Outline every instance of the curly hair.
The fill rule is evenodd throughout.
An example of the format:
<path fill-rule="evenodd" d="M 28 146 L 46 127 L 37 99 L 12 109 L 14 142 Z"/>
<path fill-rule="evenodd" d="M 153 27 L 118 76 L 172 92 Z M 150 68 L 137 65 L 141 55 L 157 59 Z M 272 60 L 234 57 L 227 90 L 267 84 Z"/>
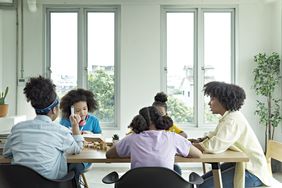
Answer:
<path fill-rule="evenodd" d="M 204 94 L 208 96 L 217 98 L 220 103 L 227 109 L 225 110 L 235 111 L 239 110 L 242 106 L 244 104 L 244 100 L 246 99 L 245 91 L 240 87 L 236 85 L 232 84 L 228 84 L 223 82 L 213 81 L 204 85 Z"/>
<path fill-rule="evenodd" d="M 131 128 L 133 132 L 137 133 L 137 134 L 147 130 L 149 130 L 150 124 L 153 123 L 159 131 L 160 130 L 167 130 L 171 127 L 173 123 L 172 119 L 168 116 L 162 116 L 159 112 L 156 107 L 152 106 L 148 107 L 146 107 L 142 108 L 139 112 L 139 115 L 135 116 L 132 121 L 128 127 L 129 128 Z"/>
<path fill-rule="evenodd" d="M 29 80 L 26 84 L 24 89 L 24 93 L 27 99 L 27 102 L 31 102 L 32 107 L 36 109 L 43 109 L 47 107 L 55 101 L 57 97 L 56 90 L 55 92 L 56 87 L 50 79 L 40 76 L 38 77 L 31 77 Z M 45 114 L 41 114 L 41 115 L 45 115 L 48 113 L 43 113 Z M 39 114 L 41 113 L 36 113 Z"/>
<path fill-rule="evenodd" d="M 158 92 L 154 98 L 155 101 L 154 101 L 152 105 L 158 107 L 158 106 L 163 107 L 164 107 L 167 112 L 167 105 L 166 103 L 168 99 L 167 93 L 166 95 L 164 92 L 159 92 L 159 94 Z"/>
<path fill-rule="evenodd" d="M 70 109 L 72 105 L 76 103 L 81 101 L 85 101 L 87 104 L 88 110 L 89 112 L 93 112 L 98 109 L 98 103 L 95 99 L 93 92 L 80 88 L 76 89 L 74 89 L 70 91 L 65 95 L 62 98 L 60 104 L 60 108 L 62 113 L 62 117 L 64 118 L 68 118 L 69 117 L 71 113 Z"/>

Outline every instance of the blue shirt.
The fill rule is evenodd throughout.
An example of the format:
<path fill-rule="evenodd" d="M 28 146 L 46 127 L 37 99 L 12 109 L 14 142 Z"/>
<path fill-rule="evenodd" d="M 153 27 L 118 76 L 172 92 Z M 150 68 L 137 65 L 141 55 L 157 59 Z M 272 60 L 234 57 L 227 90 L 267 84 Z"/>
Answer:
<path fill-rule="evenodd" d="M 86 124 L 84 126 L 80 127 L 80 130 L 83 131 L 90 131 L 95 134 L 100 134 L 101 132 L 100 124 L 98 119 L 93 115 L 92 114 L 88 114 L 88 118 L 86 120 Z M 61 124 L 68 128 L 71 128 L 71 124 L 69 119 L 63 118 L 60 120 L 60 124 Z"/>
<path fill-rule="evenodd" d="M 75 154 L 79 153 L 83 146 L 83 137 L 80 135 L 72 136 L 70 130 L 64 127 L 59 124 L 52 121 L 48 116 L 42 115 L 37 115 L 35 119 L 22 122 L 18 123 L 12 128 L 11 133 L 8 137 L 6 143 L 4 147 L 3 154 L 6 157 L 12 158 L 12 164 L 19 164 L 27 166 L 33 169 L 39 173 L 47 178 L 54 179 L 61 178 L 67 174 L 67 164 L 66 160 L 65 153 L 71 153 Z"/>
<path fill-rule="evenodd" d="M 88 116 L 86 120 L 86 124 L 84 126 L 80 127 L 80 130 L 83 131 L 90 131 L 95 134 L 99 134 L 101 133 L 101 129 L 100 126 L 99 121 L 94 115 L 90 114 L 88 114 Z M 69 128 L 71 128 L 71 124 L 69 119 L 63 118 L 60 120 L 60 124 L 61 124 L 66 127 Z M 91 165 L 91 163 L 83 163 L 85 169 L 89 168 Z"/>

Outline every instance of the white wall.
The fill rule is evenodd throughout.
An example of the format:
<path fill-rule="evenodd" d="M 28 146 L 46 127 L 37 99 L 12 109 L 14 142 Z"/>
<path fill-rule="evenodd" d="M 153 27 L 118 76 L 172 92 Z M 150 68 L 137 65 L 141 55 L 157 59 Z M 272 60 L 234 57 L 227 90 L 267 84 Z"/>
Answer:
<path fill-rule="evenodd" d="M 123 136 L 127 126 L 132 118 L 142 106 L 151 105 L 154 94 L 161 89 L 160 68 L 160 5 L 169 4 L 184 5 L 195 4 L 199 4 L 197 0 L 101 0 L 97 1 L 89 0 L 85 1 L 81 0 L 38 0 L 37 8 L 37 12 L 30 12 L 27 7 L 26 0 L 24 0 L 24 54 L 23 58 L 24 62 L 24 77 L 34 76 L 42 73 L 43 69 L 44 52 L 43 43 L 43 18 L 42 3 L 55 4 L 81 3 L 90 4 L 121 4 L 121 75 L 120 79 L 121 83 L 120 114 L 120 130 L 114 130 Z M 237 77 L 236 82 L 246 90 L 247 99 L 242 110 L 250 122 L 259 138 L 263 138 L 264 130 L 258 124 L 258 118 L 254 116 L 255 102 L 256 97 L 254 92 L 251 88 L 253 78 L 251 73 L 254 66 L 253 61 L 253 56 L 260 52 L 281 51 L 281 1 L 245 0 L 201 0 L 200 4 L 227 4 L 238 6 L 238 21 L 237 40 L 238 44 L 237 49 Z M 5 11 L 0 14 L 0 35 L 0 46 L 11 46 L 15 45 L 15 11 Z M 15 54 L 14 47 L 4 56 L 4 48 L 0 50 L 3 55 L 0 59 L 0 72 L 2 65 L 4 71 L 1 72 L 0 80 L 0 86 L 11 85 L 16 83 Z M 27 114 L 29 118 L 35 115 L 31 108 L 26 102 L 22 92 L 23 86 L 19 86 L 17 94 L 18 96 L 18 115 Z M 14 87 L 10 93 L 9 98 L 9 102 L 12 107 L 10 114 L 15 114 L 13 103 L 16 99 L 16 88 Z M 191 129 L 187 131 L 189 135 L 196 136 L 201 135 L 203 131 Z M 277 139 L 282 139 L 282 130 L 281 127 L 277 129 Z M 103 131 L 109 135 L 114 133 L 111 131 Z M 5 63 L 9 60 L 9 64 Z"/>
<path fill-rule="evenodd" d="M 9 87 L 9 94 L 8 94 L 5 102 L 9 104 L 9 114 L 14 115 L 16 111 L 16 75 L 16 19 L 16 15 L 15 10 L 1 10 L 0 8 L 0 91 L 4 91 L 4 90 L 8 85 Z"/>
<path fill-rule="evenodd" d="M 3 47 L 3 43 L 2 39 L 3 37 L 1 36 L 3 36 L 2 32 L 3 28 L 2 30 L 3 26 L 2 16 L 2 12 L 0 9 L 0 50 L 1 48 L 0 53 L 0 71 L 1 75 L 0 80 L 0 91 L 2 91 L 2 88 L 5 88 L 1 85 L 3 85 L 2 80 L 3 70 L 2 66 L 3 68 L 3 49 L 2 51 Z"/>

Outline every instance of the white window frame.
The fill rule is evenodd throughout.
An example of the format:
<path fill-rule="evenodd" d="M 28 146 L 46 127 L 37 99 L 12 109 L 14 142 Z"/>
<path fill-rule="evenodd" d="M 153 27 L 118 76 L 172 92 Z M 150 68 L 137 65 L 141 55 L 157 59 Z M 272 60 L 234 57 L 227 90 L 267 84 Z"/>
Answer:
<path fill-rule="evenodd" d="M 115 95 L 115 113 L 113 123 L 100 122 L 101 126 L 104 130 L 119 129 L 120 121 L 120 103 L 120 54 L 120 17 L 121 15 L 120 6 L 114 5 L 96 6 L 74 5 L 45 5 L 44 8 L 46 14 L 44 18 L 45 22 L 44 27 L 44 52 L 45 56 L 44 61 L 44 68 L 43 72 L 46 77 L 51 78 L 51 74 L 50 47 L 51 47 L 50 40 L 50 12 L 76 12 L 78 15 L 78 32 L 77 40 L 78 48 L 77 71 L 77 87 L 82 88 L 88 88 L 88 74 L 87 51 L 87 12 L 115 12 L 115 54 L 114 63 L 115 71 L 114 69 L 115 81 L 115 89 L 114 87 Z"/>
<path fill-rule="evenodd" d="M 161 39 L 161 75 L 161 87 L 162 91 L 167 91 L 167 63 L 166 59 L 167 55 L 166 52 L 167 48 L 166 43 L 166 39 L 167 35 L 166 30 L 166 13 L 171 12 L 194 12 L 194 51 L 194 89 L 194 122 L 190 123 L 180 124 L 182 128 L 192 127 L 199 128 L 210 128 L 216 126 L 216 124 L 204 124 L 204 116 L 199 115 L 204 113 L 204 93 L 202 92 L 204 83 L 203 71 L 204 69 L 204 38 L 203 40 L 204 32 L 204 12 L 231 12 L 231 76 L 231 82 L 235 84 L 236 66 L 236 48 L 237 44 L 236 37 L 237 13 L 237 6 L 201 6 L 203 5 L 195 6 L 181 6 L 165 5 L 161 7 L 161 32 L 162 30 Z"/>

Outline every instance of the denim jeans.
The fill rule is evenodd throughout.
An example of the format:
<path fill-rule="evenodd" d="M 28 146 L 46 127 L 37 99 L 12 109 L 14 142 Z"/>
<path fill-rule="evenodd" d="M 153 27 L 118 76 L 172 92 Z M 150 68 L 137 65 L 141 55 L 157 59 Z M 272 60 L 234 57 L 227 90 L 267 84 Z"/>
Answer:
<path fill-rule="evenodd" d="M 221 171 L 223 188 L 234 188 L 233 183 L 235 168 L 235 163 L 222 163 L 224 164 L 220 165 Z M 246 170 L 245 173 L 245 187 L 257 187 L 263 185 L 260 179 Z M 210 171 L 202 176 L 203 180 L 204 178 L 204 183 L 198 186 L 200 188 L 213 188 L 214 186 L 213 175 L 211 171 Z"/>
<path fill-rule="evenodd" d="M 68 171 L 74 171 L 75 175 L 75 179 L 77 186 L 77 188 L 80 188 L 79 178 L 82 173 L 84 172 L 85 168 L 84 164 L 82 163 L 68 163 Z"/>
<path fill-rule="evenodd" d="M 177 172 L 181 177 L 182 173 L 180 166 L 178 164 L 174 164 L 174 168 L 173 166 L 175 172 Z"/>

